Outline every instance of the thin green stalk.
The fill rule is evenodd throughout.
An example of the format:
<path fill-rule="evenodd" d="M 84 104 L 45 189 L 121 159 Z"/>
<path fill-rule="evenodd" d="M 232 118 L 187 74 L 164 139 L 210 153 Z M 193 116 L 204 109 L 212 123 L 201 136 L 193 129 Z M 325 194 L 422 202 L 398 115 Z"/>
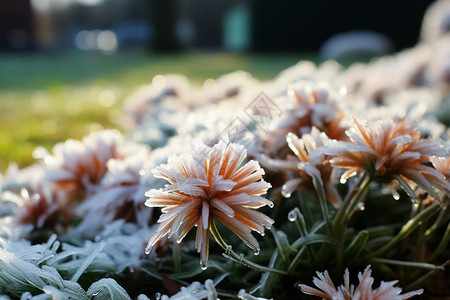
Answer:
<path fill-rule="evenodd" d="M 394 260 L 390 259 L 378 258 L 375 258 L 371 259 L 372 264 L 373 263 L 377 263 L 394 265 L 407 267 L 423 269 L 428 270 L 443 270 L 445 269 L 441 266 L 437 266 L 433 264 L 417 262 L 405 261 Z"/>
<path fill-rule="evenodd" d="M 327 204 L 327 202 L 323 186 L 318 178 L 314 177 L 313 176 L 313 181 L 318 199 L 319 199 L 320 206 L 323 217 L 326 223 L 327 229 L 328 234 L 331 234 L 332 230 L 332 226 L 331 226 Z"/>
<path fill-rule="evenodd" d="M 429 218 L 435 214 L 440 209 L 440 205 L 438 203 L 434 203 L 428 207 L 424 210 L 419 213 L 413 218 L 408 221 L 402 228 L 398 234 L 386 244 L 384 246 L 373 252 L 366 259 L 371 259 L 384 252 L 400 241 L 414 231 L 421 223 Z"/>
<path fill-rule="evenodd" d="M 441 241 L 434 252 L 433 253 L 428 259 L 427 261 L 430 262 L 437 258 L 446 248 L 450 240 L 450 221 L 447 226 L 446 230 L 441 240 Z"/>
<path fill-rule="evenodd" d="M 436 273 L 437 272 L 442 270 L 440 269 L 436 269 L 430 271 L 407 286 L 406 289 L 406 290 L 410 290 L 423 286 L 423 282 L 424 282 L 430 277 Z M 444 269 L 448 266 L 450 265 L 450 260 L 447 260 L 445 263 L 440 266 L 441 267 Z"/>
<path fill-rule="evenodd" d="M 244 258 L 243 254 L 239 255 L 233 251 L 231 246 L 227 244 L 223 239 L 218 231 L 216 226 L 214 220 L 211 220 L 210 225 L 210 230 L 217 243 L 225 250 L 224 256 L 235 261 L 243 264 L 251 268 L 258 270 L 262 272 L 270 272 L 279 274 L 283 275 L 287 275 L 288 273 L 284 271 L 271 268 L 259 265 Z"/>
<path fill-rule="evenodd" d="M 363 195 L 365 194 L 371 182 L 371 180 L 370 176 L 364 176 L 366 177 L 356 195 L 352 201 L 350 201 L 350 204 L 345 214 L 344 220 L 344 224 L 346 224 L 349 219 L 354 211 Z"/>
<path fill-rule="evenodd" d="M 304 213 L 305 221 L 308 226 L 309 223 L 310 227 L 314 222 L 311 219 L 313 215 L 309 206 L 308 203 L 310 199 L 307 196 L 311 194 L 306 195 L 302 192 L 300 191 L 296 191 L 297 197 L 299 204 L 299 206 Z M 302 198 L 306 198 L 307 199 L 302 199 Z M 301 196 L 303 195 L 304 197 Z"/>
<path fill-rule="evenodd" d="M 306 223 L 303 215 L 298 207 L 296 207 L 289 213 L 288 217 L 290 221 L 294 221 L 300 233 L 301 237 L 304 237 L 309 235 L 308 231 L 306 227 Z M 308 253 L 313 260 L 317 261 L 317 256 L 307 244 L 307 249 Z"/>
<path fill-rule="evenodd" d="M 339 209 L 335 217 L 333 224 L 333 229 L 335 230 L 345 222 L 345 218 L 347 215 L 347 211 L 349 211 L 349 208 L 354 208 L 358 201 L 369 185 L 371 181 L 371 177 L 364 174 L 357 183 L 348 194 L 343 203 Z"/>
<path fill-rule="evenodd" d="M 424 234 L 425 237 L 428 237 L 433 233 L 447 220 L 446 216 L 448 216 L 448 211 L 446 206 L 443 206 L 436 220 L 430 228 L 428 228 Z"/>
<path fill-rule="evenodd" d="M 180 244 L 178 243 L 173 243 L 172 246 L 172 251 L 174 266 L 175 273 L 177 273 L 181 272 L 181 255 Z"/>
<path fill-rule="evenodd" d="M 337 246 L 337 257 L 338 269 L 343 269 L 345 246 L 345 234 L 347 227 L 347 223 L 352 213 L 356 207 L 361 198 L 364 194 L 369 186 L 371 182 L 371 177 L 366 174 L 363 174 L 358 182 L 352 189 L 348 194 L 343 203 L 339 209 L 334 220 L 332 227 L 332 232 L 338 243 Z"/>

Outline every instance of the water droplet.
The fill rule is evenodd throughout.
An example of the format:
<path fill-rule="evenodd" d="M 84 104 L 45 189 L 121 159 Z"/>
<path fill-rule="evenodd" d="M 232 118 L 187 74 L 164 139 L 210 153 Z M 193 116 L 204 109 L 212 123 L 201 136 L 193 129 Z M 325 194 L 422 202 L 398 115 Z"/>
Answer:
<path fill-rule="evenodd" d="M 296 209 L 292 210 L 288 213 L 288 220 L 292 222 L 293 222 L 297 219 L 297 215 L 295 210 Z"/>
<path fill-rule="evenodd" d="M 268 206 L 271 208 L 275 207 L 274 206 L 274 203 L 272 202 L 268 202 Z"/>
<path fill-rule="evenodd" d="M 155 295 L 156 300 L 160 300 L 161 298 L 161 293 L 157 292 Z"/>
<path fill-rule="evenodd" d="M 202 261 L 200 262 L 200 266 L 202 270 L 206 270 L 207 268 L 207 263 Z"/>
<path fill-rule="evenodd" d="M 360 205 L 359 209 L 362 211 L 366 210 L 365 209 L 365 206 L 364 205 Z"/>
<path fill-rule="evenodd" d="M 260 249 L 258 248 L 254 250 L 254 255 L 259 255 L 260 251 Z"/>
<path fill-rule="evenodd" d="M 340 178 L 340 183 L 343 184 L 345 184 L 347 181 L 347 179 L 343 177 Z"/>
<path fill-rule="evenodd" d="M 242 252 L 239 256 L 239 259 L 242 261 L 244 257 L 244 255 Z"/>
<path fill-rule="evenodd" d="M 394 194 L 393 192 L 392 198 L 393 196 L 394 200 L 399 200 L 400 199 L 400 195 L 396 192 Z"/>
<path fill-rule="evenodd" d="M 261 236 L 265 236 L 265 232 L 261 232 L 261 234 L 260 232 Z"/>
<path fill-rule="evenodd" d="M 288 198 L 292 197 L 291 196 L 291 193 L 289 193 L 282 191 L 282 193 L 283 197 Z"/>

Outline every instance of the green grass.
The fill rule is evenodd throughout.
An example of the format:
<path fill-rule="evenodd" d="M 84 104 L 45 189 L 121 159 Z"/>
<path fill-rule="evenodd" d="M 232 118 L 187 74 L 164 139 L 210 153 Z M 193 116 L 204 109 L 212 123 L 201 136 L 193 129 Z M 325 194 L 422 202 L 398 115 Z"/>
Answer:
<path fill-rule="evenodd" d="M 244 70 L 261 80 L 271 79 L 284 69 L 303 59 L 317 61 L 317 56 L 310 54 L 260 54 L 256 55 L 217 53 L 201 53 L 195 52 L 166 55 L 141 52 L 125 52 L 110 56 L 92 53 L 68 52 L 51 53 L 0 54 L 0 172 L 4 172 L 10 162 L 17 162 L 21 168 L 33 163 L 32 152 L 38 145 L 51 149 L 56 143 L 70 138 L 79 139 L 91 131 L 103 128 L 119 128 L 118 119 L 119 112 L 124 99 L 141 85 L 150 82 L 155 75 L 175 73 L 186 75 L 193 84 L 200 85 L 205 79 L 218 77 L 224 74 L 238 70 Z M 99 101 L 100 95 L 109 95 L 107 103 Z"/>

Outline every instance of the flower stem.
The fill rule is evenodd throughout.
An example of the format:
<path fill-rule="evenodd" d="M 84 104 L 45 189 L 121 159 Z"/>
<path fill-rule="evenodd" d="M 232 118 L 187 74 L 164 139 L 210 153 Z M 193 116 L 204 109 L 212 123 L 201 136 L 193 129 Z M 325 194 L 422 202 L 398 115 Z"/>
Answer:
<path fill-rule="evenodd" d="M 360 199 L 368 187 L 371 181 L 371 177 L 364 174 L 357 183 L 352 189 L 347 196 L 337 213 L 333 223 L 333 229 L 335 230 L 343 224 L 344 224 L 349 217 L 351 212 L 353 211 L 357 204 Z"/>
<path fill-rule="evenodd" d="M 374 263 L 387 264 L 401 266 L 413 268 L 417 269 L 418 268 L 428 270 L 444 270 L 444 266 L 438 266 L 433 264 L 427 263 L 418 262 L 404 261 L 380 258 L 373 258 L 370 263 Z"/>
<path fill-rule="evenodd" d="M 343 203 L 339 209 L 335 217 L 332 227 L 332 234 L 334 238 L 338 241 L 337 250 L 337 261 L 340 266 L 337 268 L 341 269 L 343 268 L 343 264 L 345 248 L 345 234 L 347 227 L 347 223 L 352 213 L 356 207 L 359 201 L 366 191 L 371 181 L 371 177 L 364 173 L 359 180 L 348 194 Z"/>
<path fill-rule="evenodd" d="M 434 203 L 428 207 L 424 210 L 419 213 L 413 218 L 411 219 L 405 224 L 397 235 L 382 247 L 371 254 L 366 258 L 371 259 L 378 255 L 382 253 L 400 241 L 414 230 L 424 221 L 436 213 L 440 209 L 440 205 L 438 203 Z"/>
<path fill-rule="evenodd" d="M 210 225 L 210 230 L 217 243 L 225 250 L 224 256 L 249 267 L 263 272 L 268 272 L 277 273 L 283 275 L 288 275 L 288 273 L 284 271 L 271 268 L 259 265 L 248 260 L 244 258 L 242 254 L 240 255 L 233 251 L 231 246 L 227 244 L 223 239 L 218 231 L 216 226 L 214 220 L 211 220 Z"/>
<path fill-rule="evenodd" d="M 324 219 L 326 223 L 328 233 L 330 234 L 332 229 L 330 222 L 329 214 L 325 194 L 324 188 L 319 179 L 313 176 L 313 180 L 317 196 L 318 196 L 319 201 L 322 214 Z"/>
<path fill-rule="evenodd" d="M 443 236 L 439 244 L 432 255 L 429 257 L 427 261 L 430 262 L 431 262 L 439 256 L 446 248 L 450 240 L 450 221 Z"/>

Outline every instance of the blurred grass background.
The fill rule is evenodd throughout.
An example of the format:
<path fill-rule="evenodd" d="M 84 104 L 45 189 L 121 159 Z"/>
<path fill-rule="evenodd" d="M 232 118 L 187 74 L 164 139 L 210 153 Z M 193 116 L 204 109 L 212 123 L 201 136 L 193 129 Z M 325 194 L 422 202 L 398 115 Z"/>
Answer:
<path fill-rule="evenodd" d="M 140 86 L 149 83 L 156 74 L 185 74 L 193 84 L 200 85 L 208 78 L 217 78 L 224 74 L 238 70 L 248 71 L 256 78 L 263 80 L 271 79 L 284 69 L 302 60 L 311 60 L 319 64 L 317 55 L 305 53 L 270 54 L 199 53 L 195 52 L 166 55 L 143 52 L 122 52 L 108 56 L 97 53 L 65 52 L 48 53 L 0 54 L 0 172 L 5 172 L 10 162 L 16 162 L 20 168 L 33 163 L 32 151 L 38 146 L 42 146 L 50 150 L 57 143 L 69 138 L 80 139 L 89 132 L 106 128 L 120 128 L 118 121 L 123 100 Z M 340 63 L 348 65 L 351 61 L 345 61 Z"/>

